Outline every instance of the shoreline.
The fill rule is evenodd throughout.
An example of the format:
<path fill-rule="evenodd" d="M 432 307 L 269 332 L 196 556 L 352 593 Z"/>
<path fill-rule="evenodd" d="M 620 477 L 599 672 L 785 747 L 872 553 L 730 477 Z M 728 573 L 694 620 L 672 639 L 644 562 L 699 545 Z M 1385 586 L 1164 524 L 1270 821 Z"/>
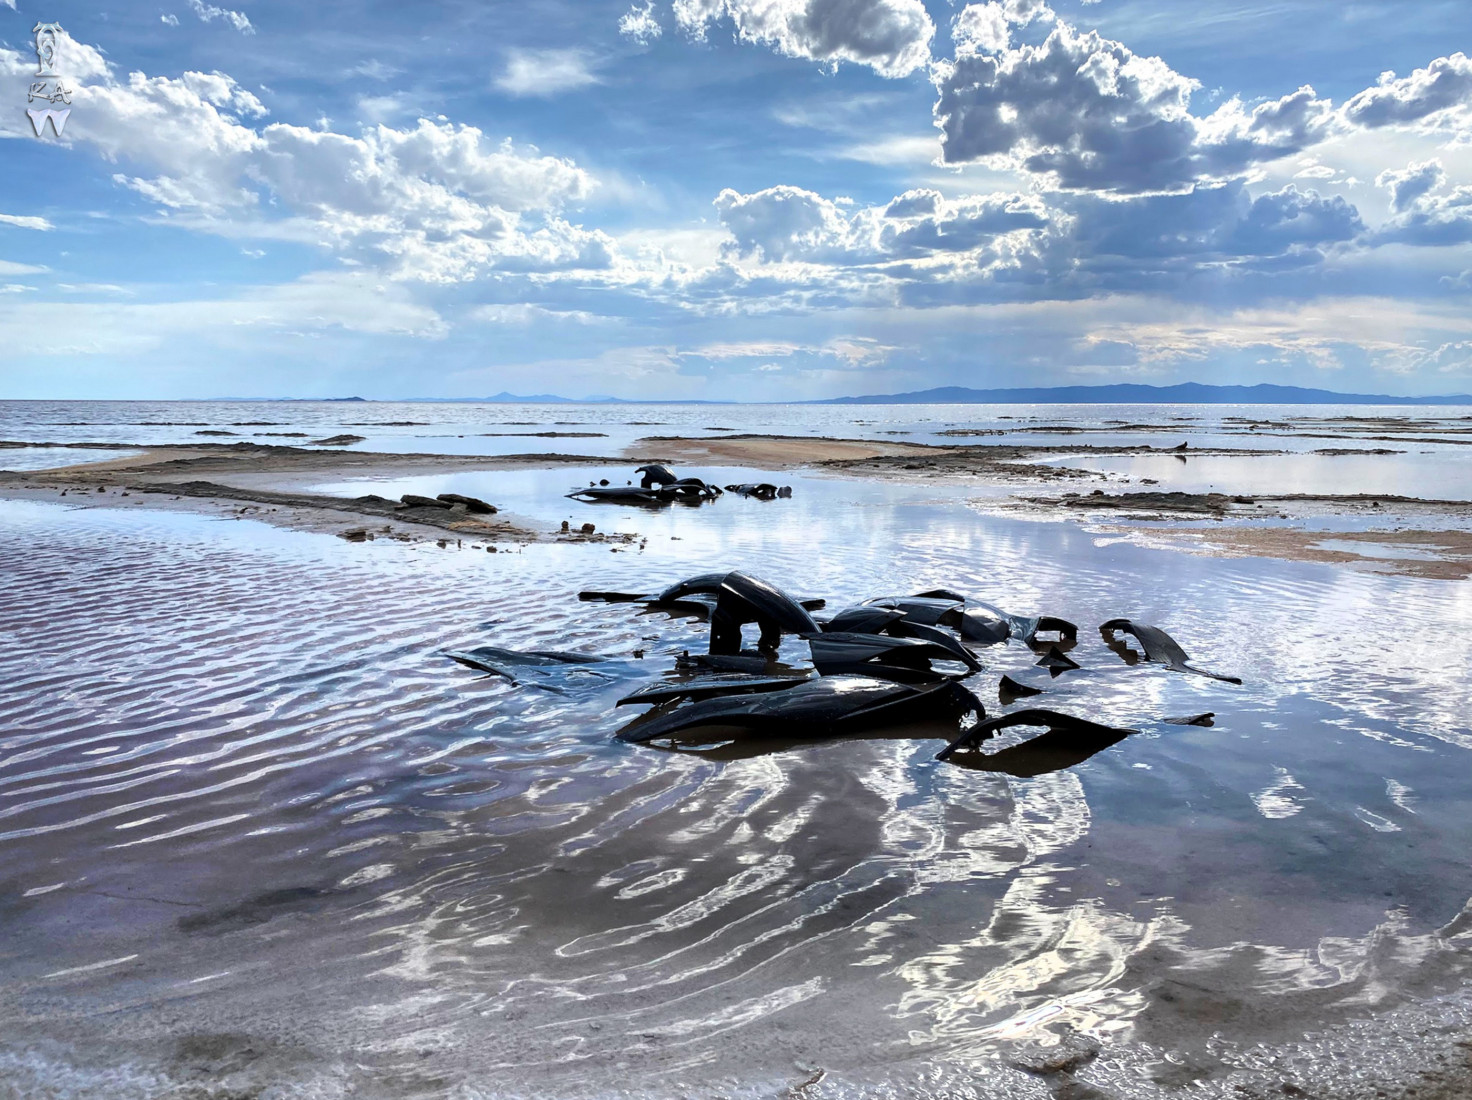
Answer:
<path fill-rule="evenodd" d="M 746 433 L 715 437 L 649 436 L 625 448 L 620 456 L 537 453 L 481 456 L 371 452 L 247 442 L 144 445 L 86 442 L 40 444 L 0 442 L 0 464 L 6 448 L 43 447 L 81 451 L 137 451 L 124 457 L 38 470 L 0 472 L 0 496 L 57 501 L 85 492 L 114 503 L 118 495 L 155 506 L 258 519 L 294 529 L 333 534 L 360 542 L 383 536 L 401 541 L 475 540 L 523 545 L 540 542 L 635 542 L 638 534 L 607 534 L 585 525 L 570 529 L 518 515 L 473 515 L 462 505 L 417 508 L 377 496 L 339 497 L 306 490 L 325 479 L 345 480 L 474 471 L 523 470 L 660 461 L 685 466 L 734 465 L 921 486 L 934 483 L 991 491 L 967 502 L 981 513 L 1058 522 L 1071 521 L 1096 534 L 1183 552 L 1224 557 L 1256 556 L 1331 564 L 1432 579 L 1462 579 L 1472 575 L 1472 502 L 1367 493 L 1326 494 L 1189 492 L 1135 487 L 1057 491 L 1064 485 L 1097 484 L 1105 475 L 1067 465 L 1068 457 L 1243 455 L 1265 457 L 1293 452 L 1263 449 L 980 443 L 936 444 Z M 1359 448 L 1336 448 L 1328 454 L 1362 454 Z"/>

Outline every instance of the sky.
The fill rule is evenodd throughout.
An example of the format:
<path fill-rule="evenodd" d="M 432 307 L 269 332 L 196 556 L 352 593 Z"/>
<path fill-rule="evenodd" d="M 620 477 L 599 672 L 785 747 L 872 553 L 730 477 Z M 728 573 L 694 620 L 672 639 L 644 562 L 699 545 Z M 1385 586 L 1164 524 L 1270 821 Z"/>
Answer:
<path fill-rule="evenodd" d="M 1397 395 L 1472 393 L 1472 4 L 1464 0 L 1090 0 L 455 0 L 451 2 L 134 0 L 126 4 L 0 0 L 0 398 L 471 397 L 505 393 L 629 398 L 774 401 L 962 387 L 1268 382 Z M 62 132 L 34 133 L 26 96 L 38 78 L 35 26 L 58 24 L 55 70 L 71 101 Z"/>

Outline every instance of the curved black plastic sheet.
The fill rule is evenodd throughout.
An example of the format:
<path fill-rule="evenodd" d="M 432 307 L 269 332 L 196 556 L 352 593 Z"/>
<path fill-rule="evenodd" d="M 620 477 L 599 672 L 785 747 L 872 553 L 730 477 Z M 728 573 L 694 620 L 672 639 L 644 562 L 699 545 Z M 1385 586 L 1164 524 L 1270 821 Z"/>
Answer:
<path fill-rule="evenodd" d="M 1161 628 L 1118 617 L 1100 625 L 1100 632 L 1117 652 L 1120 647 L 1109 637 L 1112 632 L 1121 632 L 1133 635 L 1140 643 L 1145 652 L 1146 660 L 1163 664 L 1174 671 L 1189 672 L 1228 683 L 1241 684 L 1241 678 L 1215 673 L 1190 665 L 1188 655 L 1178 643 Z"/>
<path fill-rule="evenodd" d="M 944 717 L 957 718 L 967 713 L 985 714 L 982 704 L 966 689 L 952 680 L 923 685 L 909 685 L 865 676 L 839 675 L 800 681 L 788 688 L 753 694 L 731 694 L 701 699 L 666 709 L 660 707 L 621 730 L 617 736 L 626 741 L 643 742 L 702 727 L 738 728 L 757 735 L 824 737 L 861 729 Z"/>

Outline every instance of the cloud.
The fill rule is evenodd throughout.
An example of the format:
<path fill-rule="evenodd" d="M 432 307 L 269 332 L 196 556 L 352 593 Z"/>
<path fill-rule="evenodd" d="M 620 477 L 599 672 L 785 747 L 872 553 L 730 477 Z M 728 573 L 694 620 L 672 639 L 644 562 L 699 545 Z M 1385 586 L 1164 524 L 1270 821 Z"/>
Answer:
<path fill-rule="evenodd" d="M 66 53 L 77 81 L 68 139 L 121 166 L 114 179 L 160 207 L 178 224 L 234 236 L 275 236 L 318 244 L 352 261 L 385 266 L 396 277 L 446 282 L 471 278 L 491 267 L 524 272 L 608 267 L 613 247 L 607 235 L 578 228 L 561 216 L 567 206 L 585 199 L 595 185 L 590 175 L 569 160 L 490 139 L 476 127 L 424 120 L 402 129 L 381 125 L 366 127 L 356 136 L 284 123 L 258 124 L 266 106 L 226 74 L 188 72 L 177 78 L 132 74 L 120 81 L 93 47 L 71 42 Z M 19 52 L 0 49 L 0 75 L 24 75 L 26 65 Z M 0 129 L 15 121 L 0 117 Z"/>
<path fill-rule="evenodd" d="M 160 16 L 160 22 L 168 26 L 175 27 L 179 27 L 179 21 L 176 15 L 170 14 L 165 14 Z"/>
<path fill-rule="evenodd" d="M 733 257 L 754 257 L 770 263 L 790 261 L 830 264 L 872 264 L 974 250 L 1006 233 L 1044 229 L 1050 219 L 1042 203 L 1034 197 L 1008 194 L 945 199 L 938 191 L 922 190 L 907 192 L 884 206 L 864 208 L 849 214 L 836 202 L 800 188 L 782 185 L 747 195 L 727 188 L 714 200 L 721 222 L 733 236 L 727 254 Z"/>
<path fill-rule="evenodd" d="M 1417 122 L 1444 111 L 1472 104 L 1472 60 L 1460 52 L 1432 61 L 1426 68 L 1414 70 L 1408 77 L 1397 79 L 1394 72 L 1383 72 L 1377 85 L 1353 96 L 1344 106 L 1344 116 L 1352 123 L 1369 128 Z"/>
<path fill-rule="evenodd" d="M 796 359 L 812 361 L 818 369 L 859 369 L 883 363 L 897 349 L 871 337 L 850 335 L 833 338 L 819 344 L 790 341 L 740 341 L 712 343 L 679 350 L 676 355 L 681 358 L 692 358 L 719 363 L 753 359 Z M 767 363 L 756 367 L 760 371 L 772 372 L 784 369 L 777 364 Z"/>
<path fill-rule="evenodd" d="M 210 23 L 217 19 L 221 19 L 243 34 L 249 35 L 255 33 L 254 28 L 244 13 L 207 4 L 200 0 L 188 0 L 189 5 L 201 21 Z"/>
<path fill-rule="evenodd" d="M 12 276 L 44 273 L 50 269 L 43 266 L 25 264 L 12 261 L 0 260 L 0 276 Z"/>
<path fill-rule="evenodd" d="M 443 338 L 449 330 L 436 311 L 412 301 L 402 287 L 363 273 L 334 272 L 312 274 L 282 285 L 246 288 L 231 298 L 145 303 L 86 301 L 27 302 L 24 306 L 0 306 L 0 342 L 11 356 L 102 355 L 148 352 L 178 338 L 194 345 L 230 343 L 281 336 L 292 337 L 336 330 L 382 337 Z"/>
<path fill-rule="evenodd" d="M 1392 210 L 1398 213 L 1408 210 L 1425 195 L 1442 184 L 1446 177 L 1441 160 L 1433 159 L 1425 162 L 1411 164 L 1402 170 L 1386 170 L 1377 177 L 1376 185 L 1391 191 L 1392 199 Z"/>
<path fill-rule="evenodd" d="M 620 34 L 633 40 L 642 45 L 647 45 L 662 35 L 662 28 L 654 12 L 654 0 L 646 0 L 642 7 L 636 4 L 618 20 L 618 29 Z"/>
<path fill-rule="evenodd" d="M 476 322 L 503 325 L 528 325 L 539 322 L 569 323 L 583 325 L 600 323 L 606 319 L 587 311 L 551 309 L 530 303 L 519 302 L 507 304 L 486 304 L 475 307 L 467 315 L 468 319 Z"/>
<path fill-rule="evenodd" d="M 710 23 L 729 17 L 740 40 L 765 45 L 786 56 L 832 63 L 847 62 L 866 65 L 885 77 L 904 77 L 922 68 L 930 61 L 930 43 L 936 29 L 921 0 L 674 0 L 674 14 L 681 29 L 703 41 Z"/>
<path fill-rule="evenodd" d="M 590 59 L 582 50 L 574 49 L 518 50 L 509 52 L 505 70 L 495 83 L 497 87 L 514 96 L 552 96 L 601 82 L 592 70 Z"/>
<path fill-rule="evenodd" d="M 0 214 L 0 225 L 8 225 L 35 230 L 48 231 L 54 228 L 53 224 L 44 217 Z"/>
<path fill-rule="evenodd" d="M 1304 364 L 1321 369 L 1338 369 L 1349 351 L 1366 356 L 1379 369 L 1405 374 L 1427 365 L 1429 356 L 1440 356 L 1439 366 L 1457 363 L 1456 352 L 1472 333 L 1472 321 L 1459 310 L 1418 309 L 1398 299 L 1375 297 L 1311 298 L 1301 302 L 1273 302 L 1220 311 L 1200 306 L 1166 308 L 1154 319 L 1138 317 L 1090 326 L 1089 341 L 1109 341 L 1134 348 L 1142 362 L 1161 364 L 1208 361 L 1223 354 L 1250 352 L 1275 362 Z M 1413 336 L 1417 333 L 1446 333 L 1448 352 L 1431 351 Z"/>
<path fill-rule="evenodd" d="M 376 81 L 382 81 L 399 74 L 402 70 L 377 59 L 371 59 L 361 62 L 351 68 L 351 72 Z"/>
<path fill-rule="evenodd" d="M 1447 179 L 1441 160 L 1433 159 L 1425 162 L 1413 163 L 1401 170 L 1387 170 L 1377 177 L 1376 184 L 1391 192 L 1393 216 L 1376 234 L 1376 243 L 1398 243 L 1429 247 L 1440 247 L 1472 243 L 1472 187 L 1465 186 L 1444 190 Z"/>
<path fill-rule="evenodd" d="M 1193 114 L 1190 102 L 1199 82 L 1174 71 L 1160 58 L 1139 56 L 1121 43 L 1061 21 L 1040 0 L 1011 0 L 966 6 L 953 22 L 954 58 L 931 66 L 938 95 L 933 117 L 942 134 L 942 159 L 949 164 L 980 163 L 1042 176 L 1045 186 L 1126 194 L 1186 190 L 1196 183 L 1219 182 L 1246 174 L 1258 165 L 1301 152 L 1335 135 L 1356 130 L 1451 120 L 1472 104 L 1472 60 L 1459 53 L 1436 60 L 1403 78 L 1385 72 L 1376 86 L 1354 95 L 1338 109 L 1306 84 L 1290 94 L 1249 107 L 1233 97 L 1208 115 Z M 1054 19 L 1056 25 L 1043 43 L 1012 45 L 1012 27 L 1038 19 Z"/>
<path fill-rule="evenodd" d="M 1234 99 L 1204 119 L 1190 113 L 1190 100 L 1199 83 L 1176 72 L 1159 58 L 1138 56 L 1122 44 L 1059 22 L 1042 44 L 1007 47 L 1003 24 L 1018 20 L 1000 5 L 988 4 L 980 14 L 966 8 L 956 22 L 962 31 L 955 59 L 932 67 L 939 98 L 934 109 L 945 163 L 958 164 L 980 161 L 1044 176 L 1063 189 L 1125 192 L 1184 191 L 1196 182 L 1228 179 L 1254 164 L 1299 151 L 1325 137 L 1332 123 L 1331 107 L 1308 87 L 1248 111 Z"/>

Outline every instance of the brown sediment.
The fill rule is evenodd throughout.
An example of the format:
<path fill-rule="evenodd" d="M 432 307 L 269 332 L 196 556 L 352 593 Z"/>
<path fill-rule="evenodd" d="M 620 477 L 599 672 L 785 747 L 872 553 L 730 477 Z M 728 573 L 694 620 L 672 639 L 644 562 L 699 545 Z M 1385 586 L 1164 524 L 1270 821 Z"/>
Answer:
<path fill-rule="evenodd" d="M 188 500 L 194 509 L 224 510 L 237 517 L 257 518 L 295 529 L 351 535 L 364 529 L 362 539 L 380 535 L 410 540 L 443 539 L 445 535 L 505 542 L 568 541 L 629 541 L 638 536 L 540 529 L 510 519 L 471 513 L 463 503 L 443 507 L 409 506 L 374 495 L 351 498 L 308 492 L 292 482 L 336 477 L 391 476 L 464 470 L 489 470 L 605 463 L 617 460 L 564 454 L 495 456 L 397 455 L 247 443 L 138 446 L 84 443 L 76 444 L 22 444 L 85 450 L 135 450 L 139 453 L 105 461 L 34 471 L 0 471 L 0 494 L 48 500 L 71 492 L 69 503 L 116 503 L 108 489 L 145 495 L 153 504 Z M 370 530 L 362 528 L 364 519 L 378 521 Z"/>
<path fill-rule="evenodd" d="M 643 438 L 625 450 L 625 457 L 637 461 L 696 462 L 723 462 L 754 465 L 765 468 L 794 467 L 832 461 L 852 461 L 878 457 L 928 453 L 935 449 L 919 444 L 870 440 L 752 434 L 732 434 L 716 438 L 653 436 Z"/>
<path fill-rule="evenodd" d="M 658 460 L 673 462 L 727 461 L 770 469 L 806 466 L 870 476 L 909 479 L 931 477 L 988 475 L 1002 481 L 1052 480 L 1059 477 L 1099 477 L 1096 473 L 1030 461 L 1039 457 L 1166 455 L 1277 455 L 1283 450 L 1133 446 L 1048 446 L 1005 444 L 934 444 L 847 438 L 740 434 L 713 439 L 682 437 L 645 437 L 626 450 L 625 457 L 641 461 Z"/>
<path fill-rule="evenodd" d="M 1092 529 L 1188 552 L 1219 557 L 1260 557 L 1356 566 L 1377 572 L 1432 579 L 1459 580 L 1472 576 L 1472 531 L 1406 529 L 1387 531 L 1332 532 L 1298 527 L 1222 525 L 1208 528 L 1163 526 L 1146 529 L 1130 526 L 1106 525 Z M 1427 557 L 1411 558 L 1394 555 L 1394 549 L 1425 553 Z M 1377 548 L 1390 548 L 1391 554 L 1377 554 Z"/>
<path fill-rule="evenodd" d="M 1388 508 L 1399 514 L 1409 513 L 1472 516 L 1472 501 L 1442 500 L 1383 494 L 1291 494 L 1243 495 L 1170 491 L 1143 491 L 1109 494 L 1096 490 L 1088 494 L 1066 493 L 1058 497 L 1022 497 L 1016 498 L 1030 504 L 1074 510 L 1111 511 L 1135 515 L 1185 514 L 1221 517 L 1262 518 L 1265 514 L 1262 509 L 1291 509 L 1316 513 L 1357 514 Z"/>

